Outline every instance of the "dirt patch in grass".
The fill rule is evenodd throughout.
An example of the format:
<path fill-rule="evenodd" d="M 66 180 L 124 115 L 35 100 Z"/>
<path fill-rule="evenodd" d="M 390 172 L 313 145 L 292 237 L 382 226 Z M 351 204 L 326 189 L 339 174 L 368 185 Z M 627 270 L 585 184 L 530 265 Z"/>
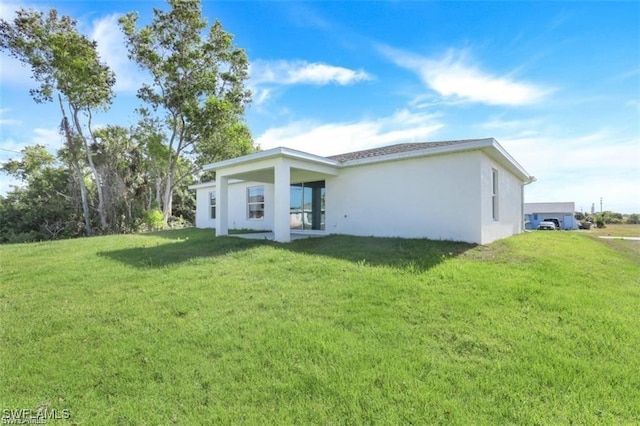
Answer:
<path fill-rule="evenodd" d="M 491 262 L 515 264 L 516 263 L 525 263 L 530 262 L 528 258 L 520 254 L 516 254 L 511 247 L 508 240 L 500 240 L 488 245 L 481 245 L 477 246 L 472 249 L 460 254 L 460 258 L 486 262 Z"/>
<path fill-rule="evenodd" d="M 608 239 L 600 238 L 593 236 L 597 241 L 611 248 L 621 252 L 630 257 L 635 261 L 640 262 L 640 241 L 636 240 L 626 240 L 619 238 Z"/>

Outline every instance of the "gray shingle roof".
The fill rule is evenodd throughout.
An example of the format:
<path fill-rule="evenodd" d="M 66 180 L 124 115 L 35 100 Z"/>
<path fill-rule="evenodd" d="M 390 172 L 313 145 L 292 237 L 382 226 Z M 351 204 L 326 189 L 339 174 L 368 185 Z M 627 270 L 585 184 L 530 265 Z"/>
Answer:
<path fill-rule="evenodd" d="M 329 156 L 327 158 L 341 162 L 388 155 L 406 152 L 440 147 L 468 143 L 478 141 L 484 139 L 473 139 L 471 140 L 441 141 L 437 142 L 411 143 L 404 143 L 364 150 Z"/>

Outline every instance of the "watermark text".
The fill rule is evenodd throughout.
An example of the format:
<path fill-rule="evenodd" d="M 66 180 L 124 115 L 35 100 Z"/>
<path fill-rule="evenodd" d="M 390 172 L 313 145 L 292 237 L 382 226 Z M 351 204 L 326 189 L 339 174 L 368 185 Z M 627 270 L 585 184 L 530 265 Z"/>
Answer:
<path fill-rule="evenodd" d="M 70 410 L 66 409 L 58 410 L 60 409 L 41 408 L 36 410 L 30 409 L 3 409 L 0 421 L 1 424 L 45 424 L 51 420 L 66 420 L 71 418 Z"/>

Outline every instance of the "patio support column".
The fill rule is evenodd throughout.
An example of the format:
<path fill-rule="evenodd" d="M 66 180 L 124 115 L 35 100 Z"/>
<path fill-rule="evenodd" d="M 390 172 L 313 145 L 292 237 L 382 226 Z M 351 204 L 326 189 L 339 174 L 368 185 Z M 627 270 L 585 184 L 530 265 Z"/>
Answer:
<path fill-rule="evenodd" d="M 290 242 L 290 166 L 283 158 L 279 159 L 274 167 L 274 213 L 273 222 L 274 240 L 278 242 Z"/>
<path fill-rule="evenodd" d="M 217 193 L 216 208 L 216 236 L 224 236 L 228 235 L 228 177 L 224 176 L 218 176 L 216 179 L 216 189 Z"/>

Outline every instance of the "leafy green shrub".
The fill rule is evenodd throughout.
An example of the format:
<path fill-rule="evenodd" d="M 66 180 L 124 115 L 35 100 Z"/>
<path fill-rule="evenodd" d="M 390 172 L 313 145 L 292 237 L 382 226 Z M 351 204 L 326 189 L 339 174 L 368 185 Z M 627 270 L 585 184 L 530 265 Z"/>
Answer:
<path fill-rule="evenodd" d="M 148 227 L 153 230 L 158 230 L 163 228 L 163 221 L 164 217 L 162 212 L 157 209 L 153 209 L 155 210 L 150 210 L 145 212 L 145 221 Z"/>
<path fill-rule="evenodd" d="M 640 215 L 634 213 L 630 215 L 629 216 L 626 220 L 626 223 L 629 224 L 640 224 Z"/>
<path fill-rule="evenodd" d="M 10 231 L 0 236 L 0 243 L 8 243 L 12 244 L 17 243 L 28 243 L 40 241 L 44 239 L 37 231 L 21 232 L 17 233 Z"/>
<path fill-rule="evenodd" d="M 599 215 L 596 219 L 596 224 L 597 228 L 604 228 L 606 227 L 604 215 Z"/>
<path fill-rule="evenodd" d="M 181 216 L 176 217 L 172 216 L 169 221 L 169 227 L 172 229 L 182 229 L 187 228 L 192 226 L 191 222 L 190 222 Z"/>

